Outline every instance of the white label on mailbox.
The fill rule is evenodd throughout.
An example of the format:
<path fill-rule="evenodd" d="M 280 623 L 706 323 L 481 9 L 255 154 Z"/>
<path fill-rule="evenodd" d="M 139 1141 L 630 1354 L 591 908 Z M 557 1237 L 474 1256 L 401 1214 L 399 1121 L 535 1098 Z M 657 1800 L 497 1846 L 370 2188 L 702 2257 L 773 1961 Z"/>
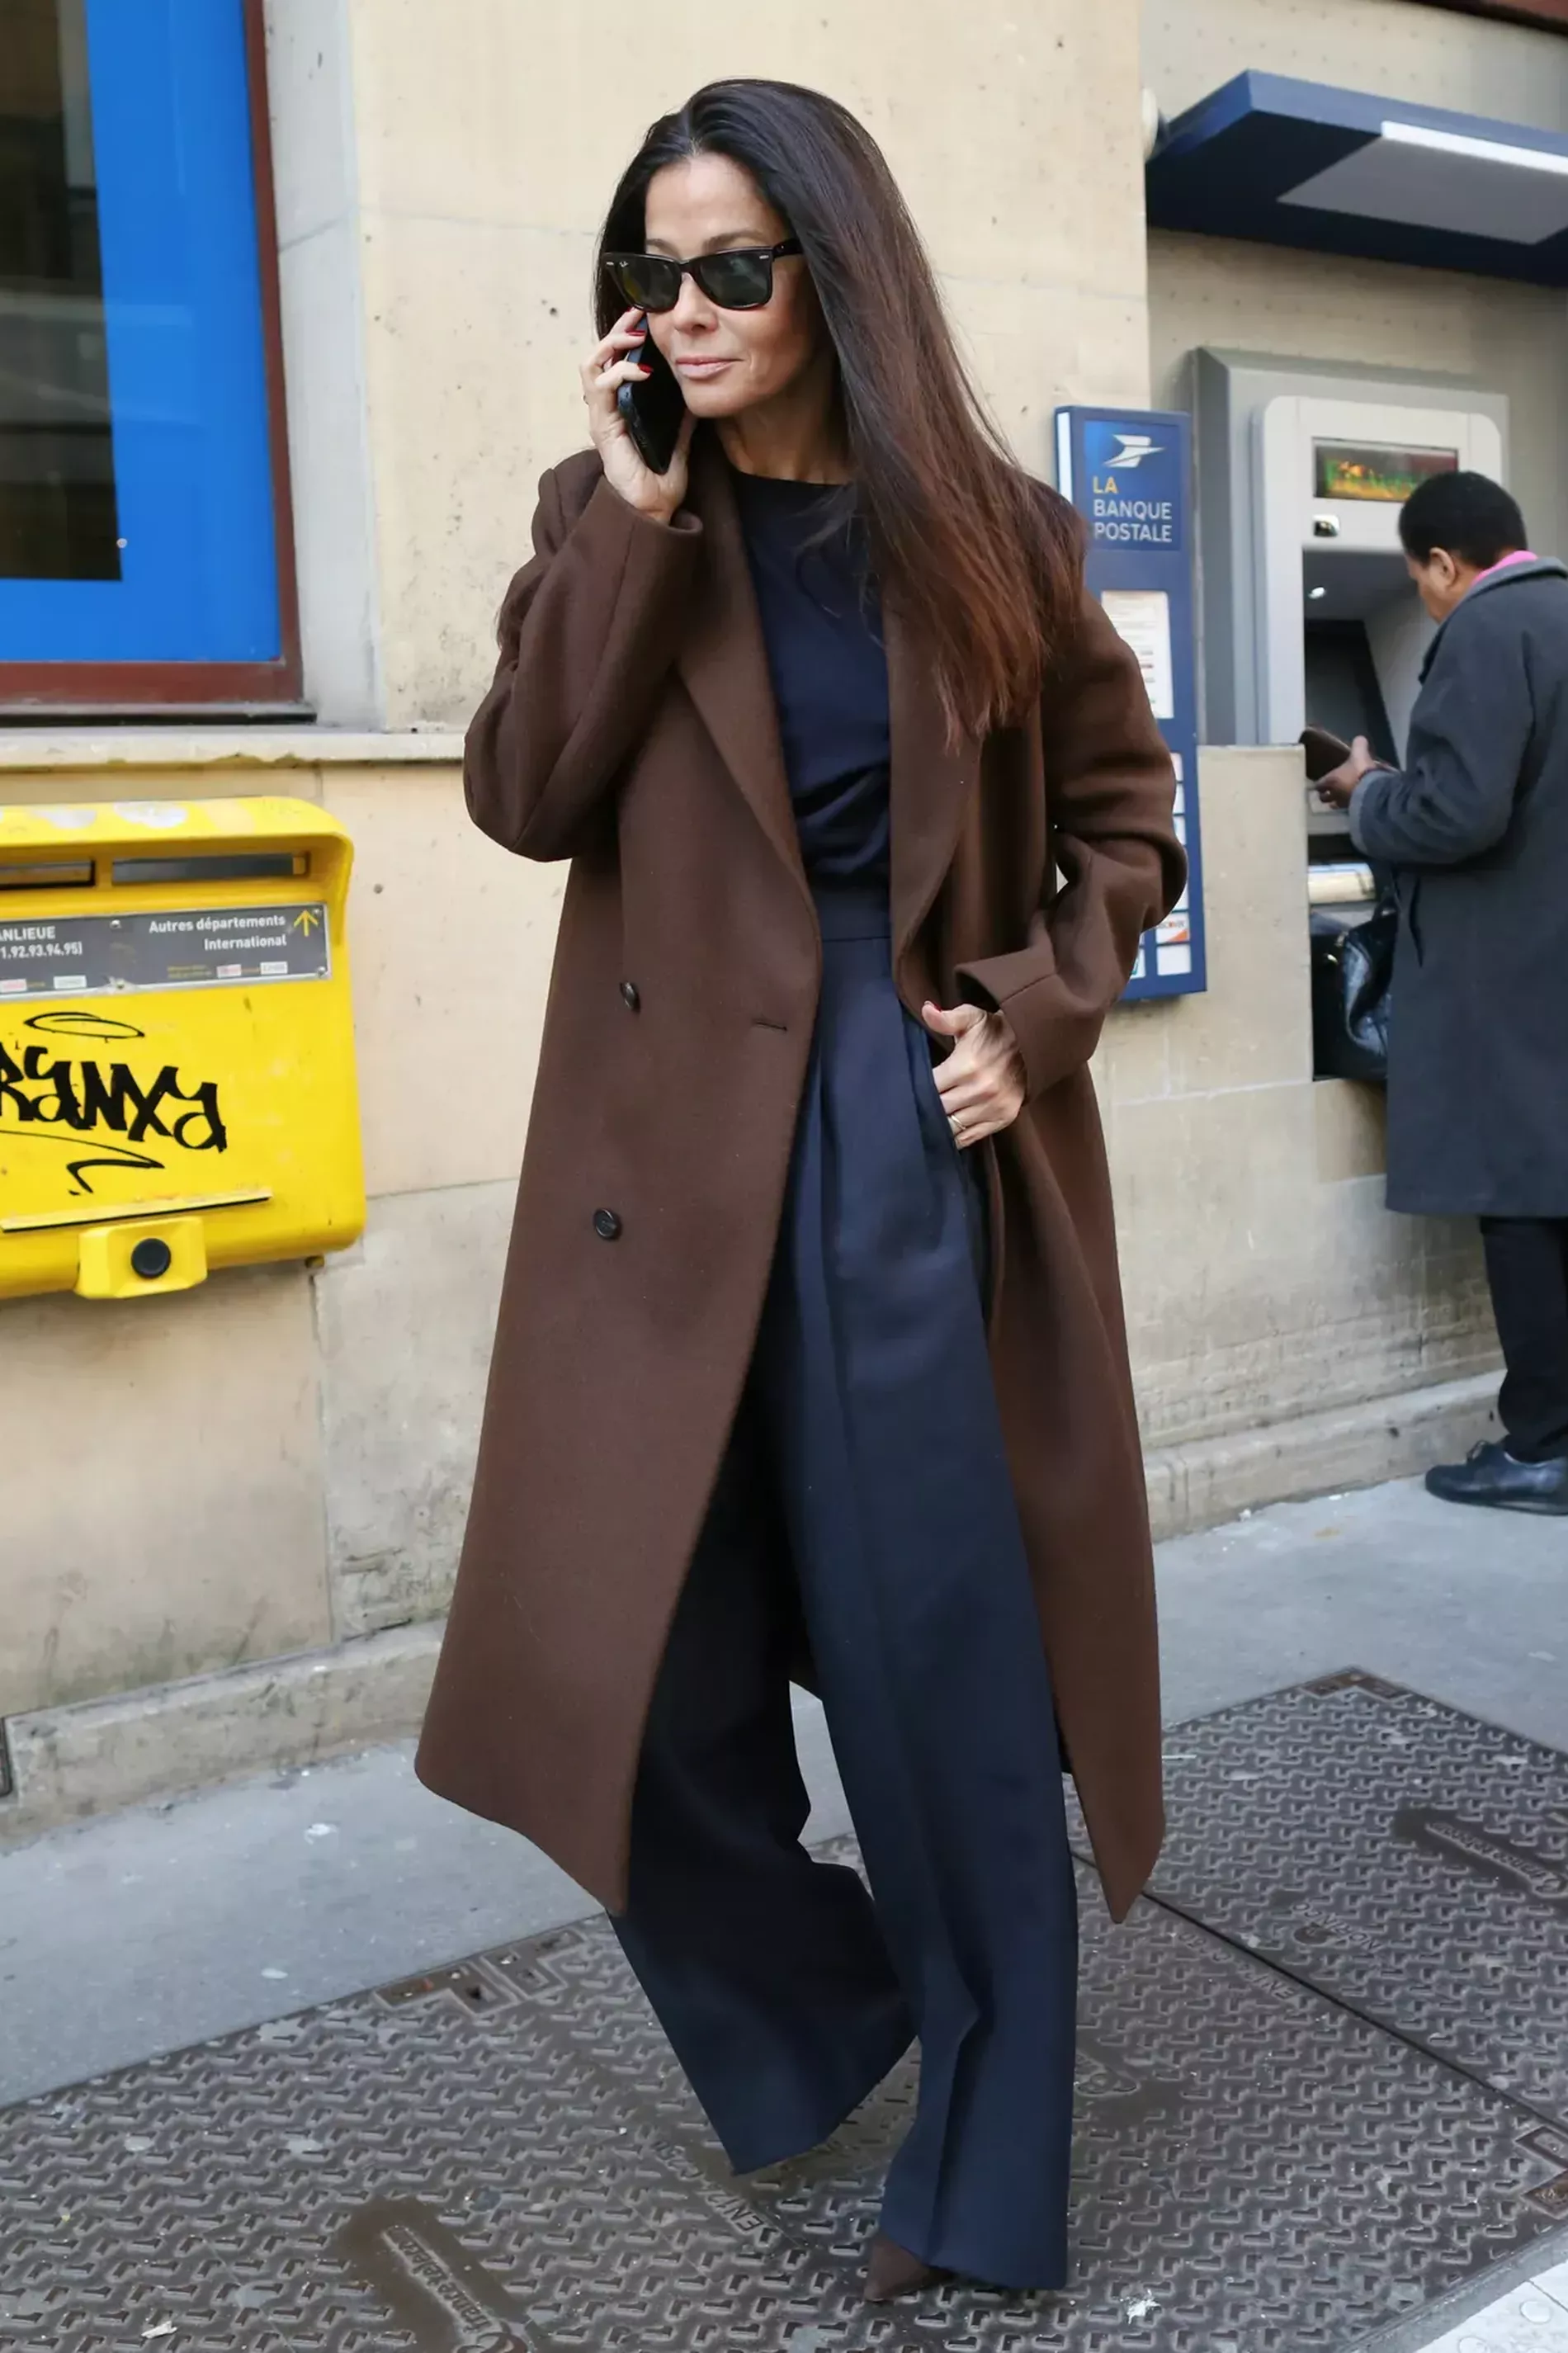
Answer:
<path fill-rule="evenodd" d="M 331 972 L 330 927 L 325 905 L 298 902 L 273 906 L 141 912 L 116 916 L 76 914 L 11 921 L 0 915 L 0 994 L 7 998 L 132 992 L 328 978 Z"/>

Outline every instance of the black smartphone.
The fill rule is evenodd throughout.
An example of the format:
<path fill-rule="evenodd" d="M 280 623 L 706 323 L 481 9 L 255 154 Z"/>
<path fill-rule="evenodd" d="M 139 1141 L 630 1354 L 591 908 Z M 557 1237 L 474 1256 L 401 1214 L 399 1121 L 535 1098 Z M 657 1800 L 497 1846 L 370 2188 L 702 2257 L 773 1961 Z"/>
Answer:
<path fill-rule="evenodd" d="M 616 405 L 641 459 L 653 473 L 662 476 L 668 471 L 687 411 L 679 383 L 657 348 L 650 334 L 647 334 L 636 356 L 651 371 L 647 377 L 619 386 Z"/>

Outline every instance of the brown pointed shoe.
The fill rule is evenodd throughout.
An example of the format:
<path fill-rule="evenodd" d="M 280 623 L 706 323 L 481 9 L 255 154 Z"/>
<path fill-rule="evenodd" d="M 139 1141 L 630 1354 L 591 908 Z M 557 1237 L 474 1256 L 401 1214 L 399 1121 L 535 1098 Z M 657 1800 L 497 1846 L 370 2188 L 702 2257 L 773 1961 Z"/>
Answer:
<path fill-rule="evenodd" d="M 953 2274 L 928 2264 L 880 2232 L 873 2240 L 864 2287 L 864 2301 L 872 2304 L 883 2304 L 948 2281 Z"/>

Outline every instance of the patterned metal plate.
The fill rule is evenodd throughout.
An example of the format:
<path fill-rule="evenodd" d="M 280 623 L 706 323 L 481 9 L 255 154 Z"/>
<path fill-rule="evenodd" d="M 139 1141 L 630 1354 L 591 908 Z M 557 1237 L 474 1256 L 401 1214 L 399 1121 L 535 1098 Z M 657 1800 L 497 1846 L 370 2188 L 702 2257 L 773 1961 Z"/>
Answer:
<path fill-rule="evenodd" d="M 1361 1672 L 1350 1671 L 1177 1727 L 1167 1747 L 1171 1832 L 1152 1888 L 1157 1898 L 1536 2111 L 1550 2127 L 1542 2138 L 1568 2168 L 1568 1757 Z"/>
<path fill-rule="evenodd" d="M 912 2075 L 907 2065 L 825 2150 L 742 2183 L 730 2177 L 602 1920 L 182 2053 L 0 2114 L 0 2348 L 40 2353 L 838 2353 L 867 2347 L 1016 2353 L 1043 2343 L 1073 2353 L 1335 2353 L 1550 2233 L 1560 2166 L 1513 2105 L 1152 1905 L 1111 1931 L 1087 1877 L 1082 2068 L 1075 2209 L 1078 2284 L 1068 2301 L 952 2288 L 917 2306 L 870 2311 L 857 2297 L 883 2168 L 910 2112 Z"/>

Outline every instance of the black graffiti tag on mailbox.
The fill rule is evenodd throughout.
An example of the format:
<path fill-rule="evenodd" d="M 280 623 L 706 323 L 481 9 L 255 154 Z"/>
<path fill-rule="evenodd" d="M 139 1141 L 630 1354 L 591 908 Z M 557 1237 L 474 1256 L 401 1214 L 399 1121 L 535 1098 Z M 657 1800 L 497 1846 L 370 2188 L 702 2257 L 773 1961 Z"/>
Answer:
<path fill-rule="evenodd" d="M 167 1063 L 149 1078 L 139 1078 L 127 1061 L 56 1058 L 48 1046 L 22 1046 L 19 1061 L 0 1044 L 0 1130 L 27 1141 L 52 1141 L 69 1145 L 75 1137 L 89 1139 L 94 1149 L 79 1153 L 69 1164 L 69 1173 L 79 1191 L 90 1192 L 84 1171 L 94 1166 L 163 1167 L 166 1163 L 153 1155 L 117 1146 L 107 1139 L 121 1135 L 131 1147 L 155 1137 L 188 1152 L 226 1152 L 228 1141 L 217 1080 L 203 1080 L 183 1086 L 177 1066 Z"/>

